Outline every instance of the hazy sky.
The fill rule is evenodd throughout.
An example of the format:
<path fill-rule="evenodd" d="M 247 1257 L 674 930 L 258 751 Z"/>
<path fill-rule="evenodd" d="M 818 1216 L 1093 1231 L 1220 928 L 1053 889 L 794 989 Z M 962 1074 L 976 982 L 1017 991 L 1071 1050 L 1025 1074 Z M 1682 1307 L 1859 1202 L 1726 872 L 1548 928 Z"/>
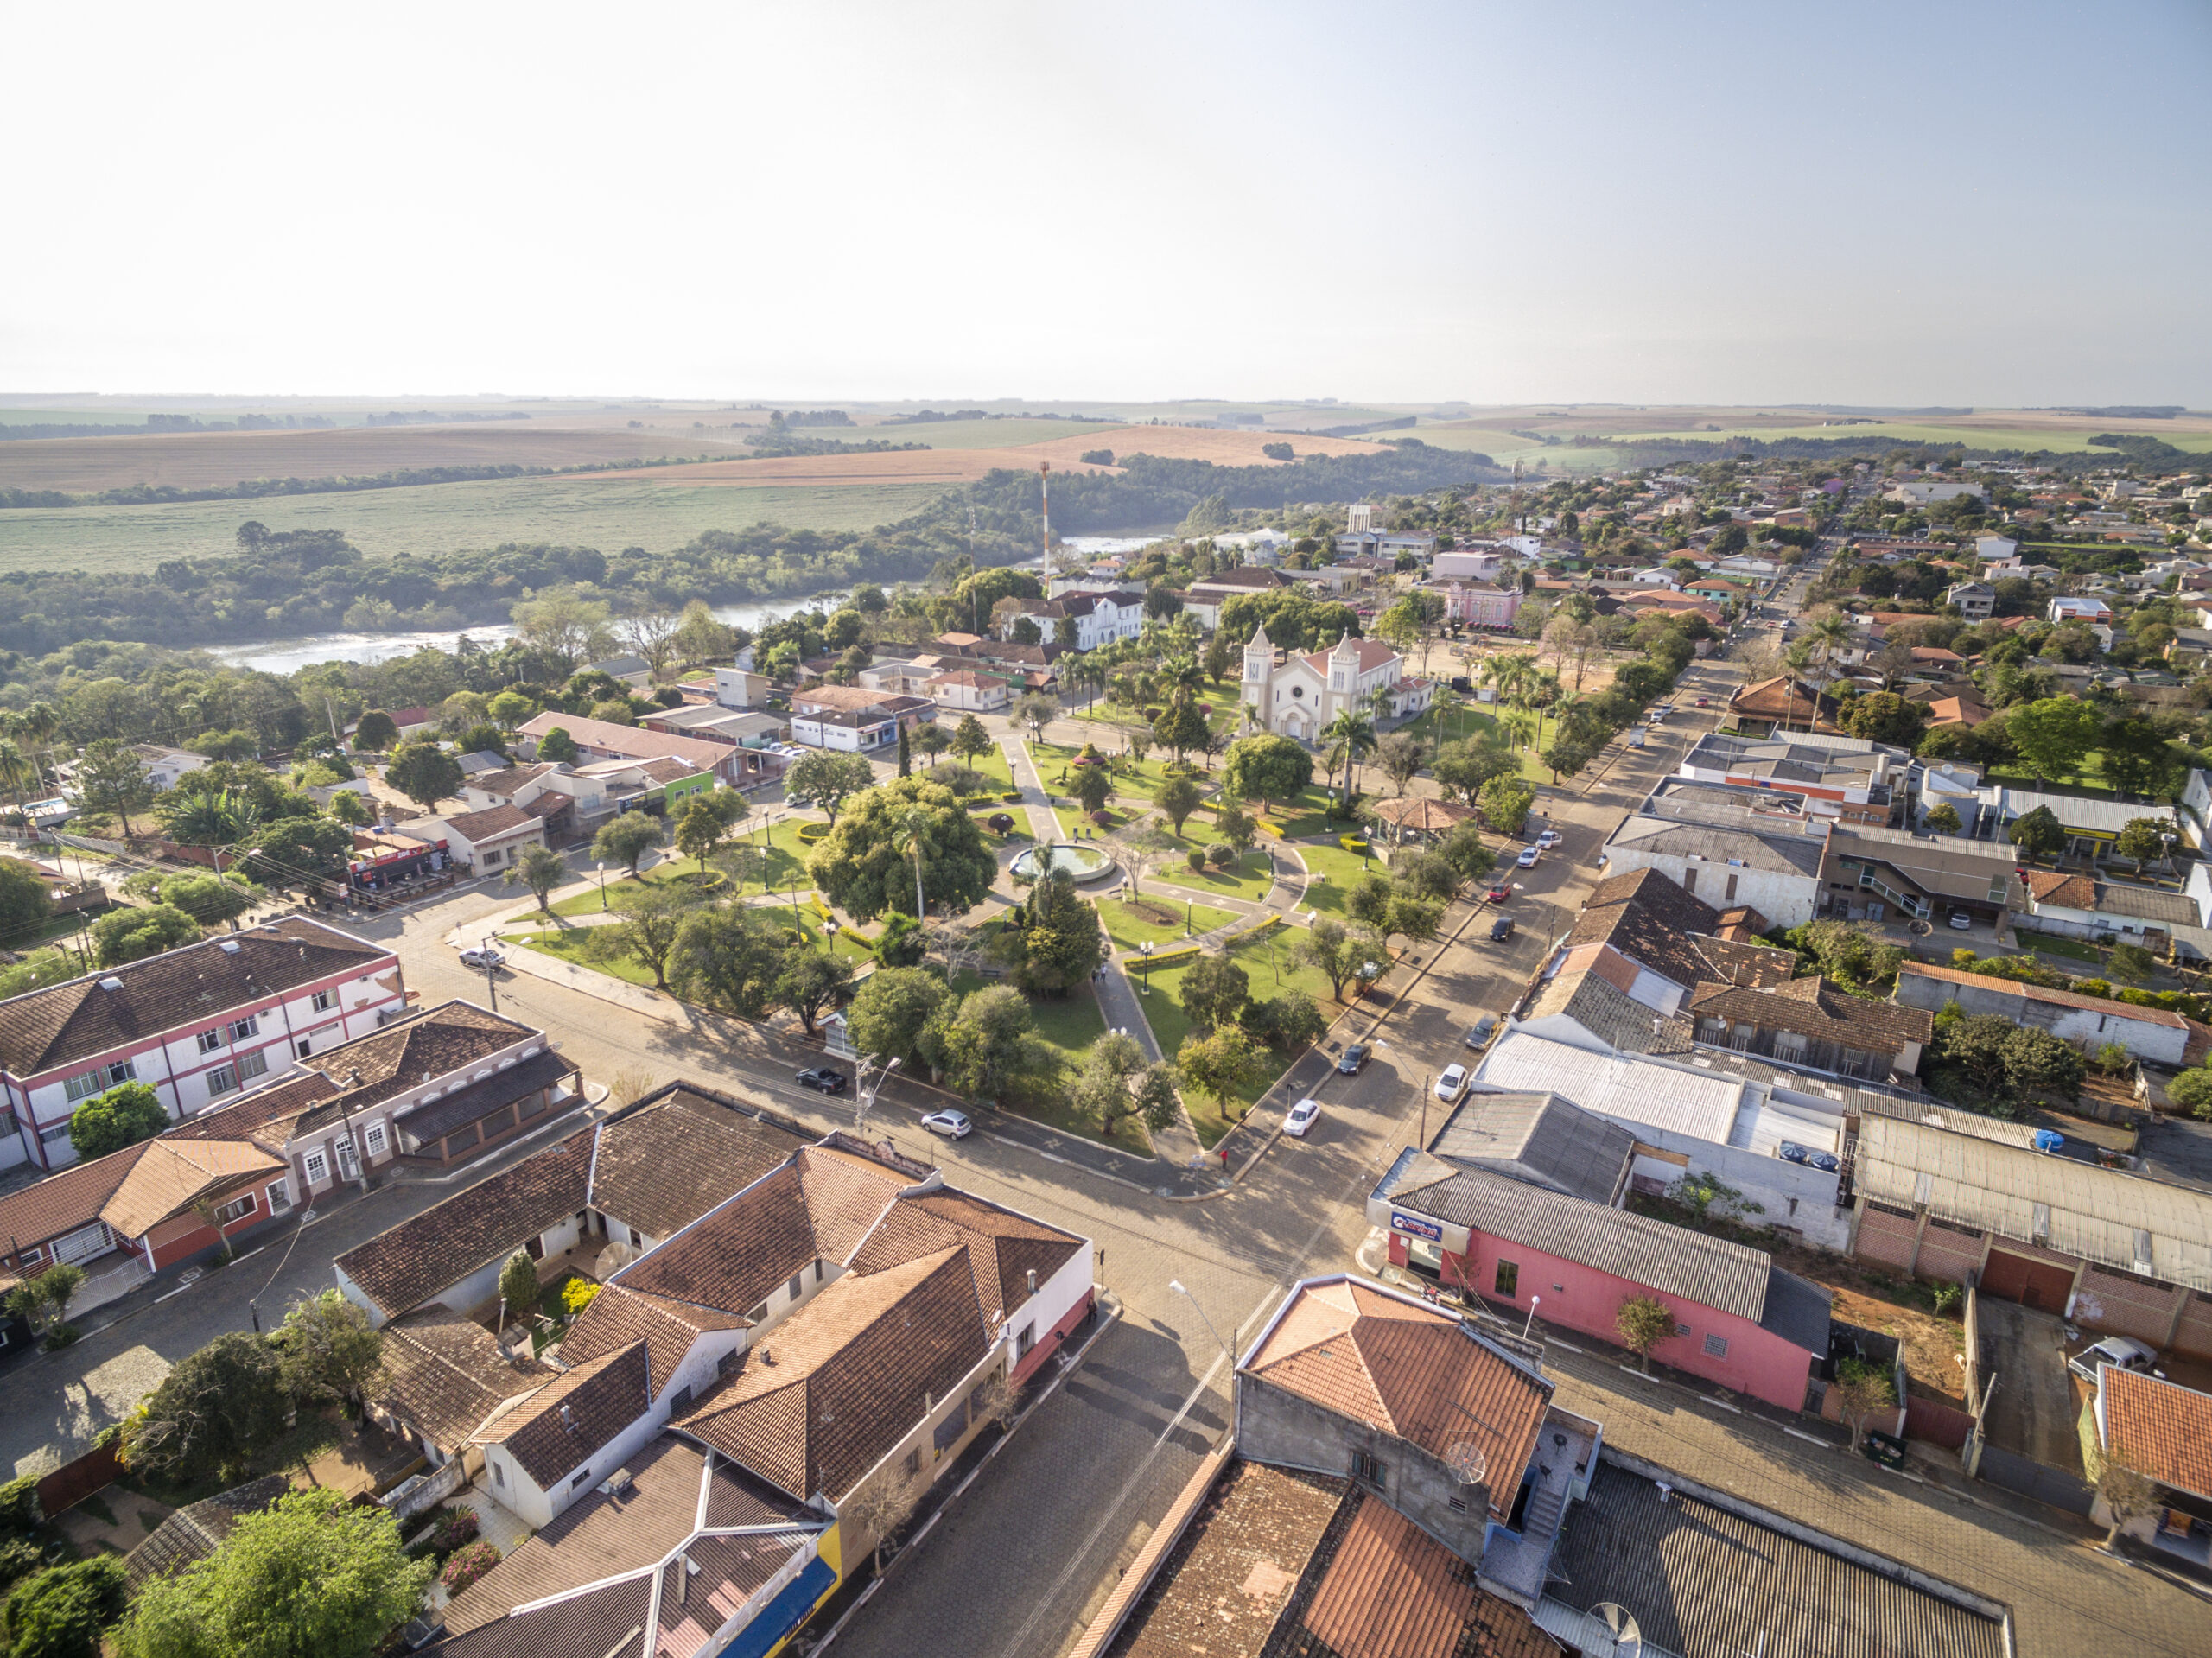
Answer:
<path fill-rule="evenodd" d="M 10 238 L 0 267 L 0 390 L 273 393 L 555 393 L 773 397 L 1268 397 L 2032 404 L 2088 401 L 2212 403 L 2212 5 L 2202 0 L 1966 3 L 1272 3 L 635 5 L 35 5 L 25 0 L 0 21 Z"/>

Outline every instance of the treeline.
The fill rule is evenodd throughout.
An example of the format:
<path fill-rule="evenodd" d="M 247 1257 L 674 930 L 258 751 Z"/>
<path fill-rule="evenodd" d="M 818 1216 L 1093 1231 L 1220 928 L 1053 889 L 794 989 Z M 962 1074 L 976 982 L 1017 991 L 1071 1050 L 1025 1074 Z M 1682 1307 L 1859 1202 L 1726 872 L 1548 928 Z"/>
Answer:
<path fill-rule="evenodd" d="M 1726 460 L 1757 462 L 1808 461 L 1841 467 L 1859 460 L 1875 465 L 1892 458 L 1917 464 L 1942 457 L 1961 457 L 1967 467 L 2031 463 L 2069 476 L 2110 469 L 2117 458 L 2155 467 L 2212 469 L 2212 454 L 2188 452 L 2155 438 L 2101 435 L 2087 441 L 2120 452 L 2110 453 L 1973 448 L 1961 443 L 1896 443 L 1881 439 L 1878 433 L 1829 439 L 1791 438 L 1765 440 L 1717 435 L 1620 440 L 1600 435 L 1582 435 L 1569 440 L 1575 445 L 1613 449 L 1628 469 L 1694 467 Z"/>
<path fill-rule="evenodd" d="M 400 469 L 375 474 L 255 480 L 194 488 L 144 485 L 127 486 L 89 493 L 0 488 L 0 509 L 160 504 L 346 492 L 524 477 L 552 476 L 683 465 L 733 458 L 725 451 L 709 454 L 591 462 L 557 467 L 498 463 Z"/>
<path fill-rule="evenodd" d="M 0 440 L 170 434 L 182 432 L 262 431 L 335 428 L 337 422 L 323 416 L 287 416 L 282 418 L 247 414 L 233 421 L 204 422 L 188 416 L 151 415 L 143 423 L 48 422 L 22 425 L 0 423 Z"/>
<path fill-rule="evenodd" d="M 765 433 L 744 440 L 757 457 L 774 457 L 928 449 L 931 446 L 918 441 L 894 442 L 879 438 L 856 441 L 830 438 L 802 437 L 772 427 Z"/>

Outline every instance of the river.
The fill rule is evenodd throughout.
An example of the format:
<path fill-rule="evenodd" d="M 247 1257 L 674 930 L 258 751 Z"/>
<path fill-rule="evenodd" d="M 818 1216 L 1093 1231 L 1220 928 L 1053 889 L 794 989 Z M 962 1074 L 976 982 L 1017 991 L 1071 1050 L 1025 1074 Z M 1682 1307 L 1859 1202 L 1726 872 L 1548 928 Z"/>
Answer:
<path fill-rule="evenodd" d="M 225 664 L 284 676 L 316 664 L 334 660 L 372 664 L 394 659 L 428 647 L 452 652 L 464 637 L 490 650 L 512 638 L 516 630 L 508 624 L 488 624 L 460 629 L 380 633 L 335 632 L 212 649 L 210 654 Z M 715 607 L 711 613 L 719 621 L 757 632 L 765 620 L 816 606 L 833 607 L 849 589 L 841 588 L 779 600 Z M 1065 547 L 1090 557 L 1137 549 L 1160 537 L 1072 537 L 1065 538 Z"/>

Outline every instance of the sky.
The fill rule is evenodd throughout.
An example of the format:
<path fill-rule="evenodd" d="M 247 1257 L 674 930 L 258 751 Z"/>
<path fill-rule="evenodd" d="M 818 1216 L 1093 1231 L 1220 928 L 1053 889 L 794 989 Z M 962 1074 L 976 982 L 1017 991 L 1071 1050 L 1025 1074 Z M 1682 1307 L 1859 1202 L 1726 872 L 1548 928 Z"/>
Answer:
<path fill-rule="evenodd" d="M 1027 3 L 257 6 L 16 5 L 0 14 L 10 232 L 0 270 L 0 391 L 280 395 L 573 395 L 799 400 L 1040 398 L 2031 405 L 2142 403 L 2212 407 L 2212 5 L 2202 0 L 1694 3 Z"/>

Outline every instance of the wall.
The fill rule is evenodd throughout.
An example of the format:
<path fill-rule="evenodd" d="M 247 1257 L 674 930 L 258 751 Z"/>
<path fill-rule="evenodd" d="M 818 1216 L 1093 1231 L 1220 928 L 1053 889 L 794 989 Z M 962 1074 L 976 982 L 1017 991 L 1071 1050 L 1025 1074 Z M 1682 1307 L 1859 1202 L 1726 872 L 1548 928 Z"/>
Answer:
<path fill-rule="evenodd" d="M 901 1471 L 907 1457 L 919 1453 L 918 1480 L 925 1490 L 950 1469 L 989 1420 L 970 1408 L 976 1393 L 995 1377 L 1004 1374 L 1012 1355 L 1012 1343 L 1002 1336 L 960 1382 L 931 1407 L 840 1499 L 849 1502 L 853 1496 L 887 1479 L 895 1486 L 908 1477 Z M 847 1566 L 869 1560 L 878 1538 L 854 1520 L 839 1518 L 836 1558 Z M 964 1417 L 964 1426 L 957 1437 L 940 1448 L 935 1441 L 939 1427 L 957 1415 Z"/>
<path fill-rule="evenodd" d="M 1089 1312 L 1094 1283 L 1094 1264 L 1091 1248 L 1087 1241 L 1058 1270 L 1039 1285 L 1038 1291 L 1007 1324 L 1007 1338 L 1010 1353 L 1018 1350 L 1020 1333 L 1032 1328 L 1038 1337 L 1031 1350 L 1014 1364 L 1013 1374 L 1017 1382 L 1035 1372 L 1069 1331 Z"/>
<path fill-rule="evenodd" d="M 2173 1027 L 2132 1017 L 2130 1004 L 2113 1002 L 2094 1010 L 2031 1000 L 2003 985 L 1961 985 L 1906 971 L 1899 975 L 1895 998 L 1898 1003 L 1933 1012 L 1955 1001 L 1969 1015 L 1993 1014 L 2094 1047 L 2117 1041 L 2134 1057 L 2175 1067 L 2183 1064 L 2189 1035 L 2186 1027 Z"/>
<path fill-rule="evenodd" d="M 1471 1564 L 1481 1561 L 1493 1504 L 1510 1512 L 1523 1470 L 1490 1469 L 1485 1484 L 1466 1485 L 1441 1461 L 1401 1438 L 1328 1410 L 1245 1371 L 1236 1376 L 1234 1439 L 1239 1454 L 1253 1461 L 1311 1471 L 1339 1478 L 1350 1477 L 1356 1452 L 1383 1464 L 1382 1497 L 1389 1506 Z"/>
<path fill-rule="evenodd" d="M 1731 903 L 1755 907 L 1776 926 L 1788 928 L 1812 921 L 1821 891 L 1816 875 L 1735 868 L 1707 860 L 1692 861 L 1678 855 L 1655 854 L 1614 843 L 1605 849 L 1604 873 L 1609 877 L 1654 867 L 1685 887 L 1693 871 L 1700 885 L 1695 895 L 1718 905 L 1723 902 L 1726 875 L 1738 876 L 1737 897 Z"/>
<path fill-rule="evenodd" d="M 1466 1286 L 1485 1301 L 1528 1312 L 1532 1295 L 1541 1299 L 1535 1313 L 1546 1323 L 1618 1344 L 1615 1318 L 1621 1303 L 1634 1295 L 1657 1293 L 1640 1284 L 1478 1232 L 1471 1236 L 1471 1256 L 1444 1255 L 1445 1284 L 1458 1287 L 1464 1272 Z M 1802 1408 L 1814 1356 L 1774 1336 L 1752 1321 L 1669 1295 L 1659 1296 L 1674 1309 L 1677 1324 L 1689 1326 L 1689 1335 L 1668 1337 L 1651 1350 L 1655 1361 L 1794 1412 Z M 1497 1267 L 1501 1259 L 1517 1263 L 1517 1280 L 1511 1296 L 1497 1293 Z M 1707 1355 L 1703 1341 L 1710 1334 L 1728 1343 L 1725 1357 Z M 1389 1242 L 1393 1265 L 1406 1265 L 1404 1239 L 1395 1236 Z"/>
<path fill-rule="evenodd" d="M 1797 1229 L 1808 1241 L 1840 1250 L 1847 1246 L 1850 1230 L 1850 1212 L 1837 1208 L 1840 1176 L 1680 1133 L 1660 1129 L 1625 1118 L 1611 1118 L 1635 1134 L 1640 1143 L 1687 1157 L 1687 1166 L 1677 1166 L 1639 1156 L 1635 1172 L 1670 1182 L 1685 1173 L 1710 1172 L 1764 1208 L 1757 1222 Z"/>

